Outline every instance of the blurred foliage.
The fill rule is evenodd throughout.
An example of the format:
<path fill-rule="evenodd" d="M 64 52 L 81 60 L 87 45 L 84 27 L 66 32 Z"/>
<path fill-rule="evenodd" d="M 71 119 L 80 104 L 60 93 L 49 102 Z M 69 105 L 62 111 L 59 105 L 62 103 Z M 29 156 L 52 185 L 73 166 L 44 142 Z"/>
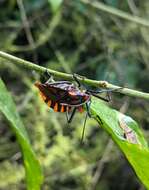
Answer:
<path fill-rule="evenodd" d="M 0 111 L 2 112 L 9 123 L 9 124 L 17 139 L 17 141 L 20 146 L 23 159 L 25 168 L 27 187 L 28 190 L 35 190 L 33 189 L 39 190 L 41 186 L 43 177 L 41 173 L 41 169 L 39 163 L 31 146 L 28 135 L 16 109 L 15 105 L 11 96 L 7 90 L 2 80 L 0 78 L 0 94 L 1 92 L 0 101 Z"/>
<path fill-rule="evenodd" d="M 70 0 L 56 1 L 58 5 L 54 5 L 55 0 L 29 0 L 23 1 L 9 0 L 0 0 L 0 49 L 2 50 L 44 66 L 57 70 L 72 73 L 77 73 L 95 79 L 107 80 L 112 83 L 121 85 L 148 92 L 149 90 L 149 66 L 148 62 L 149 58 L 149 42 L 148 31 L 149 29 L 121 19 L 85 5 L 79 0 L 74 1 Z M 88 119 L 85 134 L 83 145 L 80 144 L 84 114 L 76 114 L 74 119 L 70 126 L 66 123 L 65 114 L 54 113 L 46 107 L 38 97 L 38 93 L 34 87 L 33 83 L 41 77 L 36 74 L 38 73 L 28 72 L 17 67 L 10 62 L 6 61 L 0 59 L 0 75 L 7 85 L 13 96 L 17 105 L 17 109 L 21 116 L 28 132 L 34 149 L 42 165 L 45 178 L 43 189 L 78 189 L 76 190 L 88 189 L 92 183 L 96 173 L 100 173 L 100 177 L 94 189 L 106 190 L 145 189 L 138 180 L 122 154 L 118 150 L 106 134 L 97 124 L 93 119 Z M 25 189 L 24 178 L 24 172 L 22 166 L 19 149 L 14 136 L 7 126 L 8 124 L 0 114 L 0 189 L 4 190 L 11 189 L 21 190 Z M 148 103 L 144 100 L 137 99 L 113 94 L 112 99 L 112 106 L 124 112 L 133 117 L 143 127 L 146 137 L 149 137 L 148 128 L 149 118 Z M 103 0 L 101 2 L 130 13 L 148 19 L 149 15 L 149 4 L 148 0 L 129 0 L 121 2 L 117 0 Z M 98 165 L 101 165 L 100 170 L 98 170 Z"/>

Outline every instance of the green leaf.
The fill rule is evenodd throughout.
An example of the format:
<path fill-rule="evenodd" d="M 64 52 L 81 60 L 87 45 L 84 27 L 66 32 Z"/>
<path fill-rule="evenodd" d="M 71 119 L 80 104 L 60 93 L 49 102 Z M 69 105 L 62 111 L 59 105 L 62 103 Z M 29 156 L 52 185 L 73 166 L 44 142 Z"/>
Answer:
<path fill-rule="evenodd" d="M 4 115 L 10 124 L 10 126 L 17 138 L 17 140 L 19 144 L 23 155 L 25 168 L 26 173 L 27 187 L 28 190 L 39 190 L 42 182 L 42 175 L 40 166 L 38 160 L 37 160 L 35 155 L 30 144 L 28 136 L 23 124 L 16 109 L 16 108 L 11 96 L 7 90 L 2 80 L 0 78 L 0 110 Z"/>
<path fill-rule="evenodd" d="M 92 98 L 91 111 L 96 118 L 100 125 L 102 127 L 107 131 L 118 146 L 125 155 L 127 159 L 132 166 L 137 175 L 145 186 L 149 189 L 149 151 L 147 143 L 139 127 L 135 121 L 131 118 L 115 110 L 110 108 L 102 101 L 96 98 Z"/>
<path fill-rule="evenodd" d="M 55 13 L 59 8 L 63 1 L 64 0 L 48 0 L 48 1 L 51 6 L 53 12 Z"/>

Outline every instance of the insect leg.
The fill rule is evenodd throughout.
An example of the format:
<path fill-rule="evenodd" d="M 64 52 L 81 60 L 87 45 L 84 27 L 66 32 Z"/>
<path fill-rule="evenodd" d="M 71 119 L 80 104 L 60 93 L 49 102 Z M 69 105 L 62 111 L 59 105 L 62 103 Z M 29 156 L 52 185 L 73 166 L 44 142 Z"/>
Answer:
<path fill-rule="evenodd" d="M 49 79 L 44 83 L 54 82 L 52 75 L 51 75 L 47 69 L 46 70 L 44 73 L 44 75 Z"/>
<path fill-rule="evenodd" d="M 91 101 L 90 101 L 85 104 L 86 106 L 86 113 L 84 122 L 82 134 L 81 139 L 81 144 L 83 142 L 85 131 L 86 124 L 87 118 L 87 116 L 92 117 L 91 112 L 90 114 L 90 109 Z"/>
<path fill-rule="evenodd" d="M 106 98 L 100 96 L 96 94 L 92 93 L 92 95 L 98 98 L 107 102 L 111 101 L 111 98 L 109 94 L 108 93 L 108 97 Z"/>
<path fill-rule="evenodd" d="M 68 112 L 68 110 L 66 111 L 66 115 L 67 121 L 68 123 L 72 123 L 71 122 L 77 109 L 75 106 L 73 110 L 70 115 Z"/>
<path fill-rule="evenodd" d="M 80 87 L 82 86 L 80 85 L 84 86 L 84 85 L 80 83 L 81 82 L 77 79 L 80 78 L 82 82 L 86 77 L 79 75 L 75 73 L 73 74 L 73 78 L 77 83 L 79 88 Z"/>
<path fill-rule="evenodd" d="M 88 94 L 90 94 L 94 96 L 107 102 L 110 102 L 111 100 L 110 92 L 115 91 L 119 89 L 122 89 L 122 87 L 115 89 L 105 89 L 95 90 L 89 89 L 85 92 Z M 107 93 L 106 98 L 102 97 L 97 94 L 105 92 Z"/>
<path fill-rule="evenodd" d="M 87 113 L 89 117 L 92 117 L 92 113 L 91 115 L 90 111 L 91 99 L 90 101 L 86 103 L 86 107 Z"/>
<path fill-rule="evenodd" d="M 42 75 L 41 75 L 40 80 L 43 84 L 44 83 L 48 80 L 47 79 L 51 78 L 51 74 L 49 73 L 47 69 L 46 69 Z"/>
<path fill-rule="evenodd" d="M 81 86 L 80 82 L 77 77 L 77 74 L 74 73 L 73 75 L 73 79 L 77 82 L 79 88 Z"/>
<path fill-rule="evenodd" d="M 82 143 L 84 138 L 85 132 L 86 123 L 88 114 L 88 111 L 85 116 L 85 118 L 83 128 L 81 139 L 81 145 Z"/>

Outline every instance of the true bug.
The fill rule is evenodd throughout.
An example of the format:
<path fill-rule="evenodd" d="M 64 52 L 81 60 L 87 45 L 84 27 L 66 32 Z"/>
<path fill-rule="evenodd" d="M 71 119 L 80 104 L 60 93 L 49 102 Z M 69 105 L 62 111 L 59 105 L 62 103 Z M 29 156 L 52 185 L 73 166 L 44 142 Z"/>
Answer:
<path fill-rule="evenodd" d="M 77 109 L 79 112 L 83 112 L 84 110 L 84 104 L 86 107 L 87 112 L 86 115 L 83 130 L 82 139 L 83 139 L 85 127 L 87 116 L 91 117 L 90 110 L 91 99 L 91 95 L 95 96 L 103 100 L 108 101 L 111 99 L 109 97 L 108 99 L 98 96 L 100 95 L 96 95 L 99 93 L 111 91 L 112 90 L 100 90 L 96 91 L 90 90 L 80 90 L 80 85 L 81 85 L 76 76 L 77 75 L 73 75 L 74 79 L 78 84 L 78 86 L 68 81 L 64 81 L 50 82 L 48 81 L 44 83 L 36 82 L 35 85 L 39 90 L 42 97 L 45 103 L 50 107 L 56 112 L 66 112 L 67 120 L 69 124 L 71 122 L 76 111 Z"/>
<path fill-rule="evenodd" d="M 66 81 L 61 81 L 57 82 L 53 82 L 49 83 L 49 82 L 44 83 L 36 82 L 35 85 L 39 90 L 42 97 L 46 104 L 50 107 L 56 112 L 68 112 L 72 111 L 72 108 L 77 109 L 81 112 L 83 111 L 83 105 L 89 102 L 90 100 L 90 95 L 87 94 L 79 90 L 73 83 Z M 68 122 L 71 122 L 71 120 L 72 119 L 68 118 Z"/>

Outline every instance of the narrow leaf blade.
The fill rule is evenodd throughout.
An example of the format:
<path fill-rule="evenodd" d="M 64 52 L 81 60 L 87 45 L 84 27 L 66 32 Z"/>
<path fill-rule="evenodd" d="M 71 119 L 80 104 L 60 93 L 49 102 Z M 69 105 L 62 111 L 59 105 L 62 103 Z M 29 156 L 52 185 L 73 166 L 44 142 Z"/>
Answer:
<path fill-rule="evenodd" d="M 25 168 L 26 173 L 27 187 L 28 190 L 36 190 L 40 189 L 40 186 L 42 182 L 42 175 L 40 166 L 38 161 L 30 144 L 28 136 L 24 126 L 21 120 L 17 111 L 16 112 L 16 108 L 11 96 L 7 90 L 2 80 L 0 78 L 0 110 L 4 115 L 10 124 L 10 126 L 17 138 L 17 140 L 19 144 L 23 155 Z"/>

